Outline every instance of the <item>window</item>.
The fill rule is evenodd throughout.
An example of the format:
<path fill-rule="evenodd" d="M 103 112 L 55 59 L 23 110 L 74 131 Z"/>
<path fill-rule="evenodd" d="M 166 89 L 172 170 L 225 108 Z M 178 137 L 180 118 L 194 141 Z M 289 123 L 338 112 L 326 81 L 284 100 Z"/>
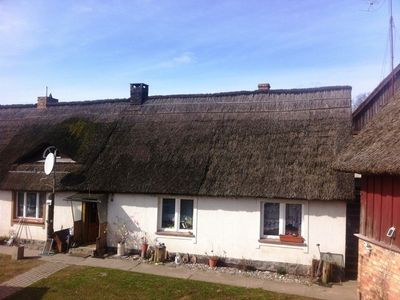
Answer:
<path fill-rule="evenodd" d="M 180 202 L 181 206 L 180 208 L 179 229 L 193 229 L 193 200 L 183 199 Z"/>
<path fill-rule="evenodd" d="M 45 193 L 33 192 L 17 192 L 16 196 L 15 213 L 15 217 L 18 218 L 39 219 L 43 219 L 44 217 L 45 196 Z"/>
<path fill-rule="evenodd" d="M 164 228 L 174 228 L 175 226 L 175 199 L 163 199 L 162 202 L 162 218 L 161 227 Z"/>
<path fill-rule="evenodd" d="M 265 202 L 262 205 L 262 237 L 267 238 L 279 238 L 279 235 L 301 236 L 302 234 L 303 204 L 291 203 Z"/>
<path fill-rule="evenodd" d="M 160 206 L 160 220 L 159 224 L 161 230 L 170 231 L 189 231 L 193 230 L 193 222 L 194 200 L 190 199 L 162 198 Z"/>

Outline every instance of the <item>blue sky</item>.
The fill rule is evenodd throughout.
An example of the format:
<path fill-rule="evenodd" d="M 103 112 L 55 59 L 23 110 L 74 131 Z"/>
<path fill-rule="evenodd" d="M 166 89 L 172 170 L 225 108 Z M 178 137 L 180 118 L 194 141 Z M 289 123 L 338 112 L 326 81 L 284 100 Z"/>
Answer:
<path fill-rule="evenodd" d="M 80 1 L 0 0 L 0 104 L 25 103 L 36 103 L 36 97 L 44 95 L 46 85 L 55 98 L 65 101 L 129 97 L 129 83 L 142 82 L 150 84 L 150 95 L 189 93 L 200 93 L 241 90 L 255 90 L 259 82 L 269 82 L 273 89 L 310 87 L 332 85 L 352 85 L 354 98 L 361 93 L 371 91 L 389 71 L 388 36 L 388 0 L 375 1 L 371 8 L 368 0 L 245 0 L 182 0 Z M 400 18 L 400 6 L 395 2 L 394 10 L 395 22 Z"/>

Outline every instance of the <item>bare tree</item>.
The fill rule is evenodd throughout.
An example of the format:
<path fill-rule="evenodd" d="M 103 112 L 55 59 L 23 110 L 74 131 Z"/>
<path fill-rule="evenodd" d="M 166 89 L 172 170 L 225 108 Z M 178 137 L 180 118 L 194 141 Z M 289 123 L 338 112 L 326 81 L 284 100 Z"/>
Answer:
<path fill-rule="evenodd" d="M 365 92 L 360 94 L 359 94 L 354 98 L 352 100 L 352 110 L 355 111 L 364 101 L 369 95 L 371 93 Z"/>

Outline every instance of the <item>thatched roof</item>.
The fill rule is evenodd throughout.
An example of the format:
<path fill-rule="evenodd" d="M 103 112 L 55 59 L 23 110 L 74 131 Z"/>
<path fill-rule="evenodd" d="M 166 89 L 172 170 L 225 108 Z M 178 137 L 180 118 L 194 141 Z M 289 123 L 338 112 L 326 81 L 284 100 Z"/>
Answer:
<path fill-rule="evenodd" d="M 400 143 L 399 139 L 400 133 L 400 98 L 396 98 L 384 107 L 366 126 L 360 133 L 355 136 L 349 145 L 347 145 L 338 157 L 334 167 L 343 171 L 364 174 L 383 174 L 400 175 Z"/>
<path fill-rule="evenodd" d="M 35 163 L 35 159 L 47 145 L 55 145 L 61 152 L 79 163 L 73 166 L 58 164 L 57 189 L 76 191 L 167 194 L 300 199 L 342 200 L 351 199 L 353 195 L 352 176 L 333 171 L 330 167 L 335 156 L 350 137 L 351 126 L 350 87 L 325 87 L 313 89 L 279 90 L 192 95 L 151 96 L 143 105 L 131 105 L 127 99 L 76 102 L 52 104 L 46 109 L 38 109 L 34 106 L 12 107 L 0 106 L 0 189 L 19 189 L 48 190 L 48 182 L 38 180 L 38 174 L 28 171 Z"/>

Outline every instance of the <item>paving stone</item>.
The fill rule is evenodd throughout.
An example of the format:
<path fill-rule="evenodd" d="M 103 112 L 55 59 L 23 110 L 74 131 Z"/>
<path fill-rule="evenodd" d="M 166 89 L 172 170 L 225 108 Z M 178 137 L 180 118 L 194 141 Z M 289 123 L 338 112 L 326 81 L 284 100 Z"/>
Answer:
<path fill-rule="evenodd" d="M 65 264 L 49 262 L 45 263 L 33 268 L 32 269 L 9 280 L 0 284 L 0 300 L 5 298 L 20 290 L 21 289 L 26 287 L 44 278 L 46 278 L 52 274 L 68 266 Z"/>

